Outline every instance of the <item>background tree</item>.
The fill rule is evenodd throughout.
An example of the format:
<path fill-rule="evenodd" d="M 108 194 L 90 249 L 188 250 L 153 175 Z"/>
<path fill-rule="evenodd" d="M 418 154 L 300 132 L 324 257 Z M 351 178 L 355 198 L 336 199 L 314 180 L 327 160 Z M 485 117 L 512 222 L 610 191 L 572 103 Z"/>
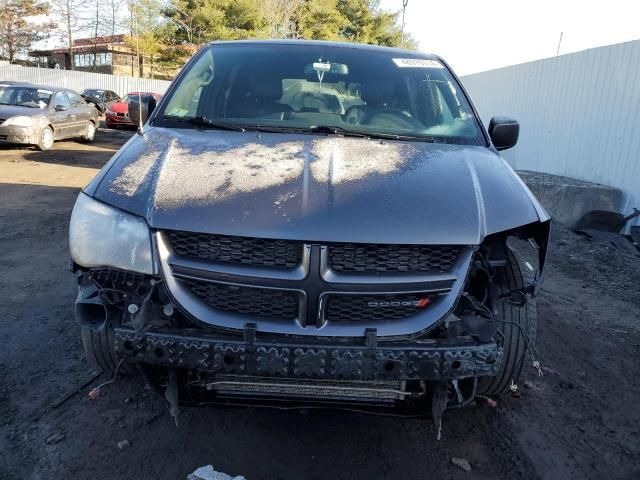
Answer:
<path fill-rule="evenodd" d="M 303 39 L 326 40 L 340 40 L 340 33 L 347 25 L 347 20 L 337 8 L 337 0 L 305 0 L 304 4 L 298 10 L 295 16 L 298 37 Z"/>
<path fill-rule="evenodd" d="M 130 16 L 127 23 L 130 34 L 126 38 L 126 42 L 130 47 L 136 51 L 136 56 L 138 59 L 139 76 L 144 76 L 143 65 L 147 60 L 150 65 L 150 75 L 153 79 L 155 73 L 154 68 L 155 61 L 162 48 L 162 38 L 161 33 L 167 21 L 162 15 L 163 3 L 159 0 L 131 0 L 128 6 Z"/>
<path fill-rule="evenodd" d="M 295 15 L 305 2 L 305 0 L 262 0 L 262 12 L 267 28 L 267 34 L 269 38 L 295 38 L 299 35 L 294 21 Z"/>
<path fill-rule="evenodd" d="M 57 27 L 56 31 L 57 35 L 67 49 L 70 60 L 70 69 L 74 70 L 73 49 L 72 50 L 74 40 L 83 29 L 84 25 L 78 13 L 83 5 L 83 0 L 51 0 L 51 12 L 57 21 Z"/>
<path fill-rule="evenodd" d="M 378 0 L 338 0 L 337 9 L 345 19 L 345 25 L 340 34 L 343 39 L 355 42 L 388 46 L 403 46 L 411 48 L 415 47 L 413 40 L 407 36 L 403 45 L 402 29 L 398 22 L 399 12 L 385 12 L 380 10 Z"/>
<path fill-rule="evenodd" d="M 121 0 L 107 0 L 107 8 L 106 23 L 108 31 L 108 35 L 115 35 L 120 28 L 122 24 L 123 17 L 121 11 L 124 6 L 124 2 Z"/>
<path fill-rule="evenodd" d="M 176 26 L 176 37 L 191 44 L 200 44 L 213 40 L 224 40 L 267 37 L 267 26 L 261 6 L 260 0 L 171 0 L 169 5 L 164 9 L 164 13 Z"/>
<path fill-rule="evenodd" d="M 43 23 L 37 24 L 33 22 L 31 17 L 42 15 L 48 15 L 50 12 L 49 4 L 35 0 L 0 0 L 0 55 L 13 63 L 18 53 L 27 51 L 34 42 L 46 38 L 55 24 L 51 23 Z"/>

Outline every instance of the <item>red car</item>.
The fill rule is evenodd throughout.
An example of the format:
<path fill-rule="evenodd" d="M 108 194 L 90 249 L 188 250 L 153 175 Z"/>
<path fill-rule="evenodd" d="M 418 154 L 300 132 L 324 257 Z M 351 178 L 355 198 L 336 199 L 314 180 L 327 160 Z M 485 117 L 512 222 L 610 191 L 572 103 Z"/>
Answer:
<path fill-rule="evenodd" d="M 129 92 L 121 99 L 110 106 L 105 113 L 105 119 L 107 128 L 113 128 L 119 126 L 126 126 L 131 127 L 137 124 L 136 120 L 131 120 L 128 113 L 128 101 L 131 96 L 144 95 L 151 95 L 155 97 L 156 101 L 160 100 L 161 95 L 157 93 L 145 92 Z"/>

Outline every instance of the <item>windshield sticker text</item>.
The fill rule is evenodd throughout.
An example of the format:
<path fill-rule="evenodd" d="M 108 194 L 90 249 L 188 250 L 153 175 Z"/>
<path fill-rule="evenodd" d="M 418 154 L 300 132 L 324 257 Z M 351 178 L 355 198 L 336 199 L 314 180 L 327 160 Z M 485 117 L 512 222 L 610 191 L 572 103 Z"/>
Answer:
<path fill-rule="evenodd" d="M 439 61 L 428 59 L 404 58 L 394 58 L 393 61 L 397 67 L 402 68 L 445 68 Z"/>

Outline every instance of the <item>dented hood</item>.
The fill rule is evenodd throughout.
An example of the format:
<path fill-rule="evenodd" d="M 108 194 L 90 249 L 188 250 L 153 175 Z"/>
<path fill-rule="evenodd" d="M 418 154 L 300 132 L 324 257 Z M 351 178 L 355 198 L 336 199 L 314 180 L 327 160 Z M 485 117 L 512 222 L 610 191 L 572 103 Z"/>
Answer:
<path fill-rule="evenodd" d="M 151 128 L 142 136 L 135 135 L 110 161 L 86 189 L 87 193 L 120 209 L 145 217 L 152 228 L 234 235 L 319 241 L 446 244 L 479 244 L 486 235 L 549 218 L 512 169 L 494 152 L 484 147 L 411 142 L 386 141 L 318 135 L 239 132 L 208 130 Z"/>

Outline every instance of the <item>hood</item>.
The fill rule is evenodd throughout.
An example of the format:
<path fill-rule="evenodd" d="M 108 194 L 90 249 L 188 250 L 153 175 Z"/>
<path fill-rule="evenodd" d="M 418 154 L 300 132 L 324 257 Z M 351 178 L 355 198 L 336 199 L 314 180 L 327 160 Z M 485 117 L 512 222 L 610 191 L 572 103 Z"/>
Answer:
<path fill-rule="evenodd" d="M 0 105 L 0 118 L 5 119 L 16 116 L 28 116 L 30 117 L 40 115 L 46 115 L 48 112 L 48 107 L 42 108 L 37 108 L 21 106 L 5 105 Z"/>
<path fill-rule="evenodd" d="M 411 142 L 402 142 L 296 134 L 272 134 L 208 130 L 149 128 L 144 136 L 134 136 L 87 187 L 86 192 L 102 201 L 146 218 L 152 228 L 259 237 L 320 241 L 421 244 L 479 244 L 486 235 L 536 221 L 547 215 L 507 163 L 494 152 L 484 147 Z"/>
<path fill-rule="evenodd" d="M 80 93 L 81 97 L 86 100 L 91 100 L 96 102 L 103 103 L 103 98 L 97 96 Z"/>

